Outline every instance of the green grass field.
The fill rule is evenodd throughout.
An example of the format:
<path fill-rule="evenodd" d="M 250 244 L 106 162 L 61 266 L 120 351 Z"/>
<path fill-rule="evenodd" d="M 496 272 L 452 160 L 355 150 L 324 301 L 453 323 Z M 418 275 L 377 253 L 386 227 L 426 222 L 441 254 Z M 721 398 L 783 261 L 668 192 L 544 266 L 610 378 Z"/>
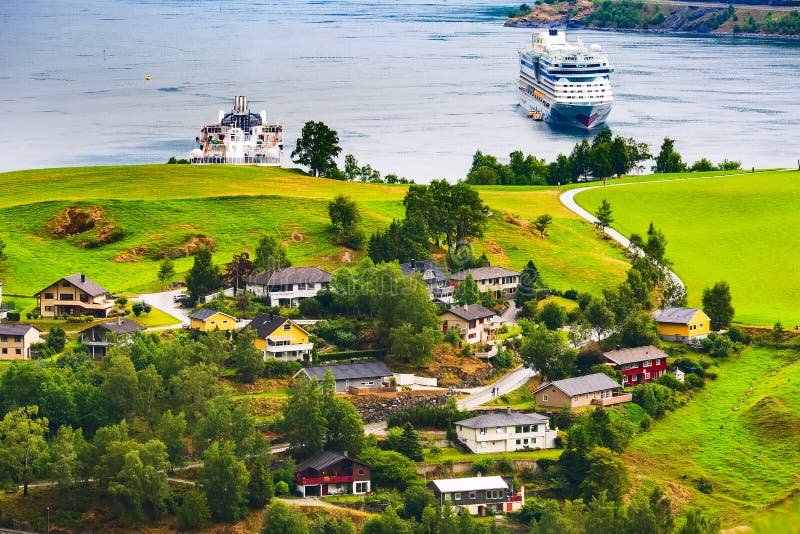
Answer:
<path fill-rule="evenodd" d="M 0 268 L 5 294 L 30 295 L 62 275 L 82 271 L 114 293 L 159 290 L 156 274 L 160 262 L 153 257 L 157 252 L 183 244 L 193 235 L 211 236 L 217 246 L 216 263 L 228 261 L 233 253 L 253 249 L 262 235 L 269 233 L 284 241 L 294 265 L 318 265 L 332 270 L 341 264 L 345 249 L 332 244 L 326 203 L 339 193 L 351 196 L 360 206 L 367 235 L 403 215 L 402 200 L 406 186 L 339 182 L 307 177 L 293 170 L 222 166 L 150 165 L 34 170 L 0 174 L 0 237 L 5 241 L 8 260 Z M 596 293 L 621 281 L 627 266 L 619 249 L 596 238 L 592 228 L 560 205 L 554 189 L 536 188 L 481 188 L 481 195 L 493 211 L 485 239 L 475 244 L 479 253 L 485 251 L 494 264 L 520 269 L 532 257 L 546 281 L 560 290 L 571 288 Z M 92 249 L 81 248 L 74 239 L 53 238 L 45 224 L 70 206 L 103 209 L 108 219 L 127 231 L 123 240 Z M 549 212 L 554 219 L 548 239 L 541 239 L 527 228 L 527 219 Z M 190 269 L 191 258 L 176 259 L 176 270 L 181 273 Z M 350 253 L 351 260 L 365 255 Z"/>
<path fill-rule="evenodd" d="M 674 180 L 667 182 L 597 189 L 580 193 L 576 198 L 580 205 L 593 213 L 604 198 L 610 202 L 615 220 L 612 226 L 627 236 L 633 233 L 645 234 L 650 221 L 664 232 L 668 240 L 667 255 L 674 263 L 674 269 L 687 285 L 690 305 L 699 306 L 703 288 L 725 279 L 730 284 L 736 313 L 735 320 L 741 323 L 770 326 L 779 320 L 786 328 L 800 323 L 800 272 L 797 268 L 800 249 L 800 172 L 768 171 L 714 178 Z"/>
<path fill-rule="evenodd" d="M 762 517 L 767 509 L 778 506 L 800 489 L 800 357 L 796 352 L 757 348 L 747 348 L 740 354 L 719 363 L 718 379 L 712 381 L 687 404 L 654 423 L 650 430 L 637 436 L 625 456 L 637 479 L 652 479 L 666 486 L 677 502 L 723 513 L 723 527 L 734 527 Z M 701 478 L 710 480 L 712 493 L 699 492 L 698 483 Z"/>

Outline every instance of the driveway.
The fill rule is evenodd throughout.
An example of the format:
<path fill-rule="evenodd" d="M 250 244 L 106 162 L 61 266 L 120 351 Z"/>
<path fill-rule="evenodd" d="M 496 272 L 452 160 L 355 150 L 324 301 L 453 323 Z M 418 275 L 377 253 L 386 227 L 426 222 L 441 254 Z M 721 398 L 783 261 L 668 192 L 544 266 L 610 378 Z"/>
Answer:
<path fill-rule="evenodd" d="M 507 309 L 501 314 L 502 323 L 507 325 L 512 326 L 516 325 L 516 319 L 521 310 L 521 308 L 516 307 L 516 302 L 513 300 L 509 300 Z"/>
<path fill-rule="evenodd" d="M 155 308 L 175 317 L 180 320 L 180 323 L 173 326 L 161 327 L 158 329 L 167 329 L 176 328 L 185 325 L 189 325 L 190 321 L 188 315 L 191 310 L 187 308 L 181 308 L 178 304 L 174 302 L 175 295 L 183 294 L 183 290 L 172 290 L 163 292 L 140 295 L 140 299 Z"/>
<path fill-rule="evenodd" d="M 470 409 L 481 405 L 493 399 L 492 392 L 492 388 L 499 388 L 499 395 L 512 391 L 526 384 L 531 378 L 537 374 L 534 370 L 523 366 L 519 366 L 511 372 L 493 383 L 483 387 L 474 389 L 470 395 L 459 400 L 458 405 L 461 410 Z"/>

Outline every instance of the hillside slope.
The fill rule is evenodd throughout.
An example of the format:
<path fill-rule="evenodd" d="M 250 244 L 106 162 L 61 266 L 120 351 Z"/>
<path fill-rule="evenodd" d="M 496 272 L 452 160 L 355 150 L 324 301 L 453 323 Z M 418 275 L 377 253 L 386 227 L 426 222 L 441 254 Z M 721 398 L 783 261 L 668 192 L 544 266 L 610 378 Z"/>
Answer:
<path fill-rule="evenodd" d="M 177 165 L 130 166 L 33 170 L 0 174 L 0 238 L 5 241 L 8 260 L 0 269 L 0 280 L 5 281 L 5 294 L 29 295 L 63 274 L 82 271 L 112 291 L 137 291 L 157 288 L 156 274 L 161 256 L 170 251 L 195 247 L 200 242 L 214 242 L 216 263 L 228 262 L 232 254 L 244 250 L 252 251 L 261 235 L 272 234 L 282 240 L 294 265 L 317 265 L 331 269 L 363 255 L 332 244 L 326 203 L 338 194 L 350 195 L 361 206 L 366 234 L 387 226 L 393 218 L 402 217 L 405 186 L 341 182 L 314 178 L 286 169 Z M 481 195 L 493 211 L 485 238 L 475 244 L 479 253 L 485 251 L 494 264 L 520 269 L 532 257 L 547 282 L 557 288 L 596 292 L 621 282 L 627 265 L 620 250 L 598 239 L 593 229 L 559 204 L 555 190 L 544 188 L 482 188 Z M 69 208 L 100 214 L 95 228 L 72 236 L 55 235 Z M 554 217 L 549 237 L 543 240 L 528 229 L 527 220 L 546 212 Z M 110 233 L 102 228 L 116 229 L 122 238 L 88 249 L 87 242 Z M 177 271 L 187 271 L 191 264 L 190 256 L 176 259 Z"/>

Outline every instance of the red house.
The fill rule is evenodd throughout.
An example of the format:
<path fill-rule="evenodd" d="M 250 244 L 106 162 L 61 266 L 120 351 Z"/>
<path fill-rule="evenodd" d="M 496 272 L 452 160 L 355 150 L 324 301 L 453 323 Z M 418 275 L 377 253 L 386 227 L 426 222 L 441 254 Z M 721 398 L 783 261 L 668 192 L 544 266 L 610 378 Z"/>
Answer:
<path fill-rule="evenodd" d="M 607 363 L 618 370 L 623 374 L 622 386 L 626 387 L 649 382 L 667 373 L 667 354 L 651 345 L 641 347 L 620 349 L 603 354 Z"/>
<path fill-rule="evenodd" d="M 326 451 L 319 455 L 303 462 L 297 466 L 295 473 L 296 488 L 298 495 L 303 497 L 312 496 L 321 496 L 339 494 L 365 494 L 371 492 L 371 468 L 367 465 L 337 452 Z"/>

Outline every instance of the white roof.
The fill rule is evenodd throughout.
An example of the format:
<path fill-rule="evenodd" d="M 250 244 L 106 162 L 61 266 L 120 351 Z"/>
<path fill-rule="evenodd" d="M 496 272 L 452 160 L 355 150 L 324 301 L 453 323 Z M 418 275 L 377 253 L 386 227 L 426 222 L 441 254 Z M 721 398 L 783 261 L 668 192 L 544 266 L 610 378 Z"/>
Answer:
<path fill-rule="evenodd" d="M 508 489 L 508 485 L 504 479 L 500 476 L 487 476 L 485 477 L 477 477 L 446 479 L 436 480 L 432 481 L 441 493 L 462 492 L 481 490 L 502 489 Z"/>

